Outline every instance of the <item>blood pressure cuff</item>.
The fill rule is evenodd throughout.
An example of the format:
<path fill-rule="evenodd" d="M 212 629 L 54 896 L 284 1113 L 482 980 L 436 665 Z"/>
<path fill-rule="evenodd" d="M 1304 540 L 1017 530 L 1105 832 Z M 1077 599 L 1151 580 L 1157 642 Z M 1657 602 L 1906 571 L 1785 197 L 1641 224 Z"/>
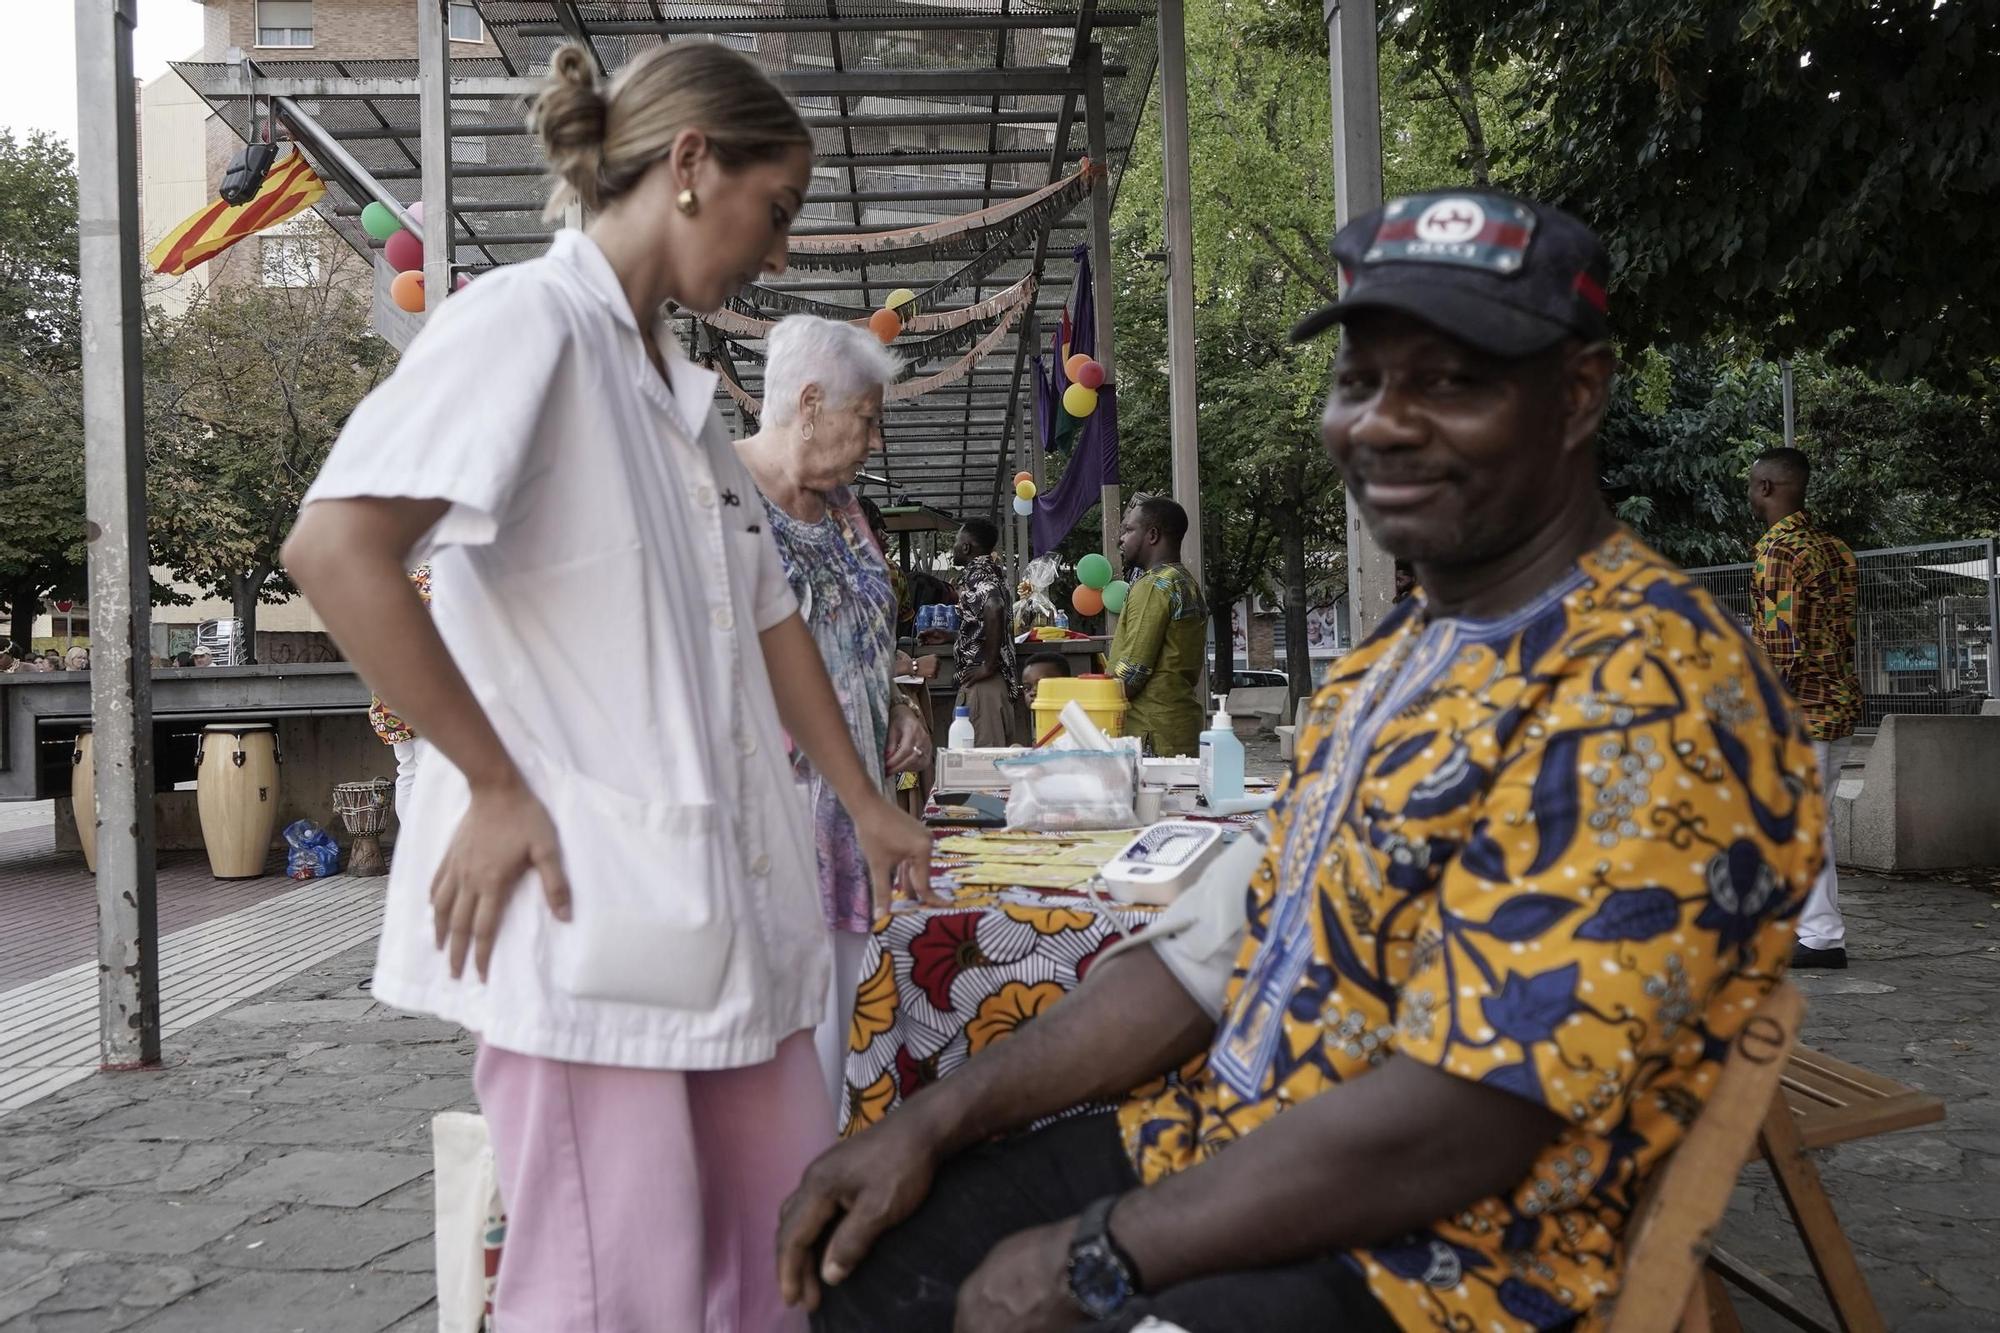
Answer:
<path fill-rule="evenodd" d="M 1242 831 L 1143 933 L 1125 938 L 1100 957 L 1093 972 L 1108 959 L 1137 948 L 1149 947 L 1203 1010 L 1219 1022 L 1227 989 L 1248 926 L 1248 885 L 1268 846 L 1268 823 L 1262 821 Z"/>

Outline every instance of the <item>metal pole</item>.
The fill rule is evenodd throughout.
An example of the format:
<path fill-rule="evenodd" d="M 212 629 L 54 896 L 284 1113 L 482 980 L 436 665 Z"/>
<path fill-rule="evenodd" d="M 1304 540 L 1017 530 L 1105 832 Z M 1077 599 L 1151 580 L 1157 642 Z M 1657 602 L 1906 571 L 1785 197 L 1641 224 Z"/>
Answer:
<path fill-rule="evenodd" d="M 450 295 L 454 249 L 451 169 L 450 54 L 445 0 L 418 0 L 420 149 L 422 186 L 424 202 L 423 244 L 426 311 L 436 309 Z"/>
<path fill-rule="evenodd" d="M 1795 403 L 1793 369 L 1792 364 L 1788 358 L 1781 361 L 1782 413 L 1783 444 L 1788 448 L 1794 446 L 1795 432 Z"/>
<path fill-rule="evenodd" d="M 1996 564 L 1996 542 L 1988 538 L 1984 543 L 1988 589 L 1988 656 L 1986 666 L 1985 694 L 1990 698 L 2000 698 L 2000 568 Z"/>
<path fill-rule="evenodd" d="M 91 674 L 97 855 L 100 1060 L 106 1069 L 156 1065 L 160 1059 L 149 614 L 150 600 L 142 413 L 137 155 L 132 46 L 137 0 L 76 0 L 79 218 L 88 558 L 95 648 Z"/>
<path fill-rule="evenodd" d="M 1382 204 L 1381 124 L 1375 0 L 1322 0 L 1330 52 L 1333 139 L 1336 186 L 1335 228 Z M 1345 496 L 1351 638 L 1356 644 L 1373 632 L 1394 602 L 1394 565 L 1368 529 L 1351 494 Z"/>
<path fill-rule="evenodd" d="M 1106 388 L 1115 386 L 1114 288 L 1112 267 L 1109 175 L 1095 182 L 1090 195 L 1090 246 L 1095 326 L 1096 359 L 1103 368 Z M 1094 42 L 1088 49 L 1085 65 L 1087 80 L 1085 99 L 1087 148 L 1091 161 L 1101 166 L 1107 163 L 1102 47 Z M 1100 494 L 1102 553 L 1122 578 L 1119 537 L 1122 523 L 1121 487 L 1116 483 L 1103 484 Z M 1106 612 L 1106 631 L 1116 630 L 1117 615 Z"/>
<path fill-rule="evenodd" d="M 1203 574 L 1203 527 L 1200 499 L 1192 256 L 1193 246 L 1188 132 L 1185 21 L 1183 0 L 1160 0 L 1157 23 L 1161 90 L 1165 240 L 1167 253 L 1167 306 L 1171 455 L 1171 477 L 1174 495 L 1187 511 L 1189 526 L 1182 559 L 1199 584 Z"/>

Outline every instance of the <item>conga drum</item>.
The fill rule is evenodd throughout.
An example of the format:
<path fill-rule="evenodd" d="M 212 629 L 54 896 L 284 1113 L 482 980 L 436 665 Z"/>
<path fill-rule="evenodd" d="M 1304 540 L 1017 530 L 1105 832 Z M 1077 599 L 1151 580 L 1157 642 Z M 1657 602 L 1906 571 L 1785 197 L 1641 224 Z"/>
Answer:
<path fill-rule="evenodd" d="M 94 758 L 92 729 L 86 725 L 77 735 L 72 752 L 71 796 L 75 821 L 87 868 L 94 874 L 96 849 L 95 844 L 96 820 L 94 804 Z"/>
<path fill-rule="evenodd" d="M 273 837 L 278 811 L 279 784 L 275 726 L 258 722 L 205 725 L 197 755 L 197 807 L 206 850 L 213 876 L 221 879 L 250 878 L 262 875 Z"/>

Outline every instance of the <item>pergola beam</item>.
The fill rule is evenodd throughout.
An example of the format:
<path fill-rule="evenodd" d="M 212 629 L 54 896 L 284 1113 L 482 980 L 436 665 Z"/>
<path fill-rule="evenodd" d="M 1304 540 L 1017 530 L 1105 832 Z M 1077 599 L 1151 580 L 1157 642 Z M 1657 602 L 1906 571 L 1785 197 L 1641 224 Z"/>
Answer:
<path fill-rule="evenodd" d="M 950 11 L 900 10 L 891 15 L 839 16 L 839 27 L 852 32 L 951 31 L 1009 29 L 1073 31 L 1077 27 L 1078 11 L 1039 10 L 1013 13 L 979 14 Z M 719 29 L 734 33 L 816 33 L 828 30 L 827 20 L 812 17 L 747 15 L 696 19 L 630 20 L 594 20 L 587 23 L 590 33 L 602 36 L 707 34 Z M 528 20 L 499 25 L 497 30 L 528 36 L 565 35 L 563 24 Z M 1146 16 L 1136 12 L 1108 14 L 1097 19 L 1094 26 L 1125 28 L 1141 26 Z"/>
<path fill-rule="evenodd" d="M 896 97 L 953 99 L 965 96 L 989 96 L 995 92 L 1025 96 L 1066 94 L 1083 90 L 1081 76 L 1067 69 L 1053 67 L 1003 70 L 781 70 L 772 75 L 780 87 L 794 96 Z M 418 99 L 419 79 L 410 76 L 349 76 L 286 76 L 258 79 L 257 93 L 301 99 Z M 465 75 L 451 78 L 451 97 L 462 99 L 503 99 L 535 96 L 546 85 L 543 79 L 525 76 Z M 216 96 L 245 97 L 251 90 L 239 72 L 229 72 L 217 83 Z M 1108 66 L 1106 78 L 1122 77 L 1129 72 L 1124 66 Z"/>

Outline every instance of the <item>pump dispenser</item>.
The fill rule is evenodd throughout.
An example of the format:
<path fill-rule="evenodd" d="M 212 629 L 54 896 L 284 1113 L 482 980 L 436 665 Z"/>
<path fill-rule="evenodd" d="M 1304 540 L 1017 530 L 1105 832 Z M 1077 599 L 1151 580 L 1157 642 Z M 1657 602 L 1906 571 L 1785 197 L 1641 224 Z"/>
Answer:
<path fill-rule="evenodd" d="M 1243 746 L 1234 731 L 1225 696 L 1217 694 L 1214 698 L 1217 707 L 1208 730 L 1202 732 L 1199 739 L 1200 789 L 1204 804 L 1214 810 L 1220 803 L 1240 801 L 1245 794 L 1245 763 Z"/>

